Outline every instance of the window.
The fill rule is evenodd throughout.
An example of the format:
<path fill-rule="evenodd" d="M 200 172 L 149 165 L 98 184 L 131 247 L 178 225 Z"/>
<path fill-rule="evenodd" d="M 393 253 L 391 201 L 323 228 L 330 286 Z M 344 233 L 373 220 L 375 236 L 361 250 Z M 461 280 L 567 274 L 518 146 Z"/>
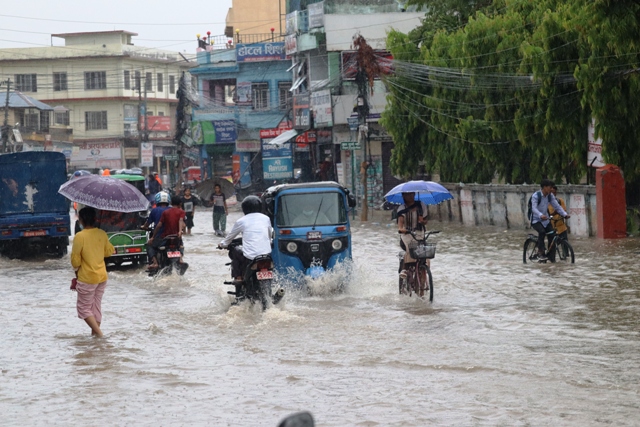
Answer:
<path fill-rule="evenodd" d="M 252 83 L 251 88 L 252 92 L 253 109 L 267 109 L 269 106 L 269 88 L 268 83 L 264 82 L 259 83 Z"/>
<path fill-rule="evenodd" d="M 131 88 L 131 78 L 130 71 L 128 70 L 124 70 L 124 89 L 126 90 L 130 90 Z"/>
<path fill-rule="evenodd" d="M 175 79 L 175 76 L 171 76 L 173 75 L 169 76 L 169 90 L 170 94 L 176 95 Z"/>
<path fill-rule="evenodd" d="M 38 130 L 39 123 L 40 119 L 37 109 L 15 109 L 15 117 L 18 122 L 20 127 L 25 130 L 30 131 L 34 131 Z"/>
<path fill-rule="evenodd" d="M 106 71 L 99 71 L 95 72 L 84 72 L 85 78 L 85 90 L 106 89 Z"/>
<path fill-rule="evenodd" d="M 279 109 L 285 110 L 289 108 L 292 104 L 292 94 L 290 90 L 292 86 L 292 82 L 278 82 L 279 98 Z"/>
<path fill-rule="evenodd" d="M 64 91 L 68 90 L 67 81 L 67 73 L 65 72 L 54 72 L 53 75 L 53 87 L 54 91 Z"/>
<path fill-rule="evenodd" d="M 149 72 L 145 74 L 145 91 L 149 92 L 152 91 L 153 91 L 153 84 L 152 75 L 154 74 Z"/>
<path fill-rule="evenodd" d="M 57 125 L 69 126 L 70 124 L 70 116 L 69 111 L 65 111 L 63 112 L 55 112 L 54 117 L 54 123 Z"/>
<path fill-rule="evenodd" d="M 158 73 L 157 76 L 157 92 L 163 92 L 163 75 L 162 73 Z"/>
<path fill-rule="evenodd" d="M 90 130 L 107 130 L 107 111 L 103 111 L 91 112 L 87 111 L 89 112 L 85 112 L 85 130 L 89 131 Z"/>
<path fill-rule="evenodd" d="M 140 71 L 135 71 L 135 89 L 136 91 L 140 91 L 141 87 L 141 75 Z"/>
<path fill-rule="evenodd" d="M 15 77 L 15 83 L 16 81 L 15 90 L 25 92 L 37 92 L 37 74 L 16 74 Z"/>

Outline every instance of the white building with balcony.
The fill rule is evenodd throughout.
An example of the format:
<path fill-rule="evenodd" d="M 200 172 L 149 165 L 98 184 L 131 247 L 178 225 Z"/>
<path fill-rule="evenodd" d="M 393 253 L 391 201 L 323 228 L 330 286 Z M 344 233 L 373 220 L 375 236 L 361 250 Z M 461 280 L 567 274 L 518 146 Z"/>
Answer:
<path fill-rule="evenodd" d="M 74 144 L 71 156 L 71 168 L 116 168 L 142 166 L 161 168 L 169 163 L 160 161 L 164 155 L 170 155 L 176 150 L 172 140 L 175 127 L 176 92 L 181 74 L 196 64 L 177 52 L 135 46 L 131 40 L 137 33 L 119 30 L 113 31 L 55 34 L 51 37 L 64 39 L 64 46 L 0 49 L 0 81 L 11 80 L 11 88 L 55 107 L 52 127 L 65 129 Z M 140 143 L 150 141 L 154 146 L 154 164 L 140 164 Z"/>

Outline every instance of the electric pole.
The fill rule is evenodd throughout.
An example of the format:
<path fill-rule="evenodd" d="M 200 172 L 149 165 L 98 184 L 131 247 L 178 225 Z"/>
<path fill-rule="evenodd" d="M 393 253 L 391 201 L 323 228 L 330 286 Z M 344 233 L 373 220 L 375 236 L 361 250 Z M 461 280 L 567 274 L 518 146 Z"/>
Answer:
<path fill-rule="evenodd" d="M 7 86 L 6 98 L 4 112 L 4 120 L 2 130 L 2 153 L 7 153 L 7 144 L 9 137 L 8 114 L 9 110 L 10 90 L 11 84 L 11 80 L 9 79 L 3 82 L 0 82 L 0 86 L 5 83 Z"/>
<path fill-rule="evenodd" d="M 181 138 L 186 134 L 190 120 L 188 114 L 189 100 L 188 96 L 187 77 L 185 72 L 183 70 L 176 95 L 178 99 L 178 104 L 176 110 L 176 130 L 174 138 L 178 158 L 177 163 L 179 171 L 178 172 L 178 183 L 181 180 L 183 167 L 183 151 L 184 145 Z"/>

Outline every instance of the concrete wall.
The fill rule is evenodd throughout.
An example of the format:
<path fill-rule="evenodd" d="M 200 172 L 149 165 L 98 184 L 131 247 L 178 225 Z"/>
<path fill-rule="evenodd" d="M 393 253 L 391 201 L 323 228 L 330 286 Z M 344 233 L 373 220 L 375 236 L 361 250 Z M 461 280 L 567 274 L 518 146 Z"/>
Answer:
<path fill-rule="evenodd" d="M 429 218 L 433 220 L 457 222 L 470 226 L 483 225 L 492 225 L 515 229 L 525 229 L 530 228 L 527 212 L 529 197 L 540 188 L 539 185 L 514 185 L 442 184 L 454 194 L 454 199 L 435 206 L 428 206 Z M 558 185 L 558 197 L 564 199 L 571 218 L 568 223 L 572 234 L 578 236 L 596 236 L 596 207 L 595 186 L 577 185 Z"/>

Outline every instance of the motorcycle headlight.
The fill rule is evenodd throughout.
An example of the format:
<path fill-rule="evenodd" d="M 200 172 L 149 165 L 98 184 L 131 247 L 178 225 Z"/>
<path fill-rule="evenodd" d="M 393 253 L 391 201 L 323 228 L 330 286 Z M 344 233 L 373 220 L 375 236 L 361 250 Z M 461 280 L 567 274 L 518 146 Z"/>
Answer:
<path fill-rule="evenodd" d="M 293 253 L 297 251 L 298 247 L 296 243 L 294 242 L 289 242 L 286 246 L 287 250 L 291 253 Z"/>
<path fill-rule="evenodd" d="M 341 249 L 343 245 L 341 240 L 339 239 L 335 239 L 337 240 L 333 240 L 332 244 L 332 248 L 337 251 Z"/>

